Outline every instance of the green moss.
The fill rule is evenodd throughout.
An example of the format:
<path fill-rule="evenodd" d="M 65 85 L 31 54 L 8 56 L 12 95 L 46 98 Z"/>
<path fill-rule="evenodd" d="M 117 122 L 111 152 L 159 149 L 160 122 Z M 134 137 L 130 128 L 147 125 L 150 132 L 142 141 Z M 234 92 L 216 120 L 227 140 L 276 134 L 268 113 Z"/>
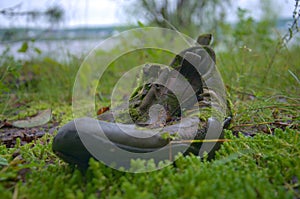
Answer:
<path fill-rule="evenodd" d="M 142 196 L 152 198 L 176 198 L 180 197 L 189 198 L 193 197 L 197 198 L 205 196 L 213 198 L 220 197 L 233 198 L 237 197 L 250 198 L 292 198 L 297 196 L 297 182 L 292 179 L 299 178 L 300 160 L 299 140 L 298 131 L 288 129 L 285 131 L 277 129 L 274 136 L 260 134 L 253 138 L 243 137 L 233 137 L 230 131 L 226 131 L 226 138 L 232 141 L 224 143 L 217 153 L 215 160 L 207 161 L 194 156 L 184 157 L 177 156 L 176 167 L 170 165 L 165 167 L 163 162 L 158 164 L 151 161 L 132 160 L 132 169 L 135 171 L 160 167 L 164 168 L 154 172 L 141 174 L 123 173 L 105 166 L 95 160 L 91 160 L 89 169 L 83 174 L 75 168 L 69 167 L 55 156 L 51 151 L 51 142 L 44 144 L 49 135 L 34 144 L 19 146 L 21 158 L 17 159 L 10 156 L 17 150 L 0 147 L 0 155 L 7 158 L 9 165 L 1 168 L 0 175 L 1 185 L 0 183 L 1 197 L 10 198 L 16 188 L 18 192 L 18 197 L 37 198 L 42 198 L 46 196 L 50 198 L 68 197 L 73 198 L 104 198 L 108 197 L 121 198 L 129 198 Z M 23 182 L 21 182 L 21 174 L 24 169 L 29 169 Z M 14 184 L 15 180 L 19 182 Z"/>

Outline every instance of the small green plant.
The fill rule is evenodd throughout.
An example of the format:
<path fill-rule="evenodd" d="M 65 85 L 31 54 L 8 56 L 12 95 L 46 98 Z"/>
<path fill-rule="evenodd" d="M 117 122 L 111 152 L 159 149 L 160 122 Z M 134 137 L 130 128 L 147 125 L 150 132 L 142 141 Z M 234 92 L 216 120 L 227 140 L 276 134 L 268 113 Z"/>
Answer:
<path fill-rule="evenodd" d="M 2 54 L 0 58 L 0 75 L 1 73 L 0 80 L 0 94 L 2 95 L 10 91 L 10 89 L 16 89 L 18 86 L 16 80 L 20 75 L 20 71 L 22 66 L 22 62 L 20 61 L 16 61 L 13 56 L 10 55 L 9 52 L 10 51 L 8 47 Z M 6 79 L 10 79 L 11 82 L 10 82 Z"/>
<path fill-rule="evenodd" d="M 169 140 L 174 140 L 178 138 L 180 138 L 179 133 L 172 134 L 172 135 L 168 132 L 166 132 L 161 135 L 162 139 Z"/>

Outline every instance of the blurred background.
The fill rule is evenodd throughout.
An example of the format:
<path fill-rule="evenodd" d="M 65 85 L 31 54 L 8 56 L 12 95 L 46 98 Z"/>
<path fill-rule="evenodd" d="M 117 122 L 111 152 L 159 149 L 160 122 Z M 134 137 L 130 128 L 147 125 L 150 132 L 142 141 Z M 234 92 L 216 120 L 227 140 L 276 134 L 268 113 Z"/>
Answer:
<path fill-rule="evenodd" d="M 72 98 L 72 88 L 79 68 L 87 54 L 102 41 L 111 36 L 132 28 L 152 26 L 168 28 L 179 31 L 191 37 L 196 39 L 199 34 L 212 33 L 214 37 L 212 45 L 217 55 L 217 65 L 225 84 L 234 94 L 247 91 L 252 96 L 268 93 L 272 95 L 279 94 L 291 94 L 291 90 L 299 94 L 299 76 L 300 70 L 298 57 L 299 51 L 299 33 L 300 4 L 299 0 L 241 0 L 237 1 L 229 0 L 99 0 L 30 0 L 0 1 L 0 101 L 4 111 L 8 111 L 8 102 L 41 99 L 52 102 L 54 101 L 70 103 Z M 170 63 L 169 59 L 156 52 L 145 50 L 134 56 L 125 56 L 124 61 L 113 63 L 107 71 L 106 78 L 102 78 L 97 99 L 108 102 L 115 83 L 124 73 L 139 62 L 145 63 L 151 58 L 161 58 L 163 62 Z M 123 42 L 119 44 L 112 43 L 101 53 L 109 58 L 121 48 L 126 48 L 128 44 Z M 159 42 L 165 42 L 165 38 L 153 38 Z"/>
<path fill-rule="evenodd" d="M 11 1 L 0 1 L 0 53 L 7 52 L 12 53 L 15 57 L 24 59 L 31 58 L 36 55 L 40 56 L 44 54 L 55 56 L 65 57 L 68 55 L 82 56 L 89 51 L 102 40 L 112 35 L 124 30 L 135 27 L 146 26 L 154 26 L 165 27 L 178 30 L 194 38 L 199 34 L 209 32 L 213 33 L 215 38 L 214 44 L 217 50 L 224 50 L 224 48 L 231 47 L 228 43 L 229 41 L 238 40 L 237 36 L 251 34 L 254 32 L 244 27 L 249 27 L 254 24 L 257 26 L 261 25 L 270 36 L 274 37 L 278 37 L 286 31 L 293 21 L 293 14 L 295 1 L 291 0 L 254 0 L 250 1 L 244 0 L 235 1 L 231 0 L 191 0 L 187 1 L 181 0 L 154 0 L 150 1 L 142 0 L 85 0 L 81 1 L 77 0 L 11 0 Z M 239 46 L 250 45 L 250 41 L 235 41 Z"/>

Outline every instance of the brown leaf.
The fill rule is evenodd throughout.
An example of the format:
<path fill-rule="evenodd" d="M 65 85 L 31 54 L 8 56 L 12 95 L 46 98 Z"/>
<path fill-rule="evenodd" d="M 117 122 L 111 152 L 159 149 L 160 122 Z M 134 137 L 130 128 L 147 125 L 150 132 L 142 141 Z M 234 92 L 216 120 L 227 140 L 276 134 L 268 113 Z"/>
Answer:
<path fill-rule="evenodd" d="M 108 111 L 110 108 L 108 107 L 104 107 L 100 108 L 97 112 L 97 116 L 98 115 L 104 114 L 103 113 Z"/>

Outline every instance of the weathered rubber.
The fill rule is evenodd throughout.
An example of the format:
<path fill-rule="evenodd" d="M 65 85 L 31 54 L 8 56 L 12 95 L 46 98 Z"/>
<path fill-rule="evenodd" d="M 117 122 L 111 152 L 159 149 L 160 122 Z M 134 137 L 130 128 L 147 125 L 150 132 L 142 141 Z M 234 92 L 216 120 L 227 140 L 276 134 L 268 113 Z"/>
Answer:
<path fill-rule="evenodd" d="M 110 144 L 131 152 L 138 153 L 143 153 L 152 152 L 161 148 L 169 144 L 170 140 L 162 138 L 163 133 L 168 132 L 171 136 L 179 132 L 179 136 L 176 140 L 184 140 L 205 139 L 206 127 L 203 127 L 199 132 L 198 127 L 199 118 L 188 118 L 184 119 L 179 123 L 159 129 L 155 135 L 152 131 L 138 128 L 134 125 L 129 125 L 106 122 L 87 117 L 83 118 L 76 119 L 76 124 L 74 120 L 63 126 L 53 140 L 52 148 L 55 154 L 68 163 L 75 164 L 82 166 L 87 166 L 89 159 L 94 156 L 87 150 L 87 147 L 82 142 L 75 125 L 80 125 L 80 130 L 85 132 L 83 136 L 91 136 L 91 139 L 96 140 L 100 144 Z M 184 154 L 192 153 L 198 155 L 202 143 L 198 143 L 190 145 L 190 143 L 180 142 L 176 142 L 171 146 L 176 148 L 176 145 L 185 146 L 187 149 Z M 211 117 L 208 122 L 211 125 L 219 122 Z M 143 134 L 146 138 L 140 138 L 135 136 Z M 208 155 L 212 158 L 214 152 Z M 98 129 L 100 124 L 102 130 Z M 216 146 L 217 149 L 220 146 Z"/>
<path fill-rule="evenodd" d="M 184 119 L 179 123 L 159 129 L 145 129 L 133 125 L 112 123 L 103 121 L 96 120 L 92 118 L 82 118 L 76 119 L 76 125 L 74 120 L 63 126 L 54 138 L 52 147 L 54 152 L 65 161 L 70 163 L 83 165 L 88 163 L 89 158 L 92 156 L 83 144 L 78 133 L 76 126 L 80 125 L 80 129 L 84 134 L 84 136 L 90 136 L 99 141 L 99 144 L 108 143 L 119 147 L 125 150 L 136 153 L 145 153 L 155 151 L 168 144 L 170 140 L 162 138 L 162 134 L 168 132 L 171 136 L 179 132 L 181 136 L 177 139 L 189 140 L 194 139 L 197 133 L 199 119 L 195 117 L 193 118 Z M 189 149 L 195 153 L 198 149 Z M 141 134 L 145 138 L 139 138 Z M 152 133 L 156 130 L 156 133 Z M 98 127 L 101 126 L 101 129 Z"/>

